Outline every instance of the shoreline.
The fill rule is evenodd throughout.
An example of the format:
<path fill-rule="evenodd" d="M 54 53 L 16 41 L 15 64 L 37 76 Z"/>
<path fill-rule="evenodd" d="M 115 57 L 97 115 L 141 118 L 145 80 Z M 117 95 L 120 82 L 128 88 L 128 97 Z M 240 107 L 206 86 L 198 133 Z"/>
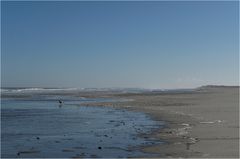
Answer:
<path fill-rule="evenodd" d="M 129 110 L 142 112 L 150 116 L 153 120 L 166 122 L 166 127 L 154 131 L 146 136 L 165 142 L 164 144 L 144 147 L 139 147 L 143 152 L 150 153 L 155 153 L 159 154 L 159 157 L 198 157 L 235 158 L 239 157 L 239 98 L 239 87 L 215 87 L 212 86 L 208 87 L 204 87 L 190 93 L 189 92 L 177 93 L 160 93 L 156 92 L 148 93 L 134 93 L 107 95 L 108 97 L 130 99 L 129 101 L 119 102 L 110 102 L 88 103 L 88 106 L 94 105 L 97 106 L 109 106 L 127 109 Z"/>
<path fill-rule="evenodd" d="M 97 103 L 88 103 L 86 104 L 84 103 L 80 105 L 93 106 L 111 107 L 121 109 L 125 109 L 129 111 L 141 112 L 145 114 L 151 118 L 153 120 L 159 122 L 165 122 L 164 127 L 162 127 L 156 128 L 149 133 L 145 134 L 139 133 L 139 136 L 143 138 L 152 138 L 156 141 L 160 141 L 165 143 L 161 144 L 157 144 L 150 146 L 138 146 L 137 148 L 144 153 L 155 154 L 162 158 L 169 157 L 200 157 L 200 155 L 196 153 L 193 155 L 186 151 L 184 147 L 187 147 L 188 139 L 190 139 L 191 138 L 184 135 L 176 135 L 179 133 L 178 130 L 179 129 L 181 130 L 186 128 L 183 124 L 182 126 L 180 121 L 171 121 L 171 116 L 174 114 L 163 112 L 161 112 L 161 117 L 157 115 L 159 115 L 160 114 L 150 110 L 135 106 L 128 106 L 128 102 L 101 102 Z M 187 119 L 190 117 L 185 117 L 185 122 Z M 181 114 L 177 114 L 179 115 L 183 117 Z M 178 144 L 178 143 L 182 145 L 180 146 Z M 186 146 L 181 146 L 184 145 L 185 144 Z M 193 121 L 190 122 L 194 123 Z"/>
<path fill-rule="evenodd" d="M 157 123 L 143 113 L 130 111 L 116 108 L 93 106 L 92 107 L 71 105 L 63 105 L 59 107 L 55 102 L 50 101 L 46 102 L 40 101 L 22 100 L 21 102 L 13 100 L 7 100 L 3 103 L 3 114 L 2 119 L 4 123 L 2 126 L 2 144 L 3 146 L 2 157 L 19 158 L 30 158 L 51 157 L 80 158 L 111 157 L 124 158 L 129 157 L 131 158 L 140 156 L 145 157 L 154 157 L 154 155 L 144 153 L 136 146 L 141 145 L 152 145 L 152 141 L 138 136 L 139 133 L 147 133 L 151 130 L 158 127 Z"/>
<path fill-rule="evenodd" d="M 50 100 L 55 100 L 56 95 L 69 96 L 77 99 L 94 98 L 100 99 L 99 101 L 83 100 L 78 106 L 97 106 L 110 107 L 144 113 L 153 120 L 159 123 L 165 123 L 163 127 L 159 124 L 159 128 L 155 128 L 150 132 L 143 134 L 140 131 L 138 135 L 143 138 L 150 141 L 153 139 L 153 145 L 142 145 L 132 148 L 145 153 L 149 153 L 149 156 L 153 155 L 157 157 L 192 158 L 198 157 L 205 158 L 239 158 L 239 87 L 215 86 L 204 86 L 191 91 L 175 91 L 167 92 L 161 91 L 129 92 L 114 92 L 109 91 L 95 92 L 75 92 L 55 94 L 55 93 L 47 94 L 55 98 Z M 19 98 L 25 98 L 25 94 L 20 94 Z"/>

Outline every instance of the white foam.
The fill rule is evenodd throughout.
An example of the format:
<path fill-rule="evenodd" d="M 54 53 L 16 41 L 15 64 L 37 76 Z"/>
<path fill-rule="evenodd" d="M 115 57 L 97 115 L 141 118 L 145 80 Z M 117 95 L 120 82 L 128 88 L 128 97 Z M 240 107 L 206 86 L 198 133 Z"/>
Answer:
<path fill-rule="evenodd" d="M 7 89 L 5 88 L 1 88 L 1 93 L 13 93 L 11 94 L 18 93 L 32 93 L 37 92 L 35 93 L 42 92 L 48 92 L 63 91 L 71 91 L 78 90 L 78 88 L 40 88 L 34 87 L 32 88 L 11 88 Z"/>
<path fill-rule="evenodd" d="M 189 127 L 189 124 L 185 123 L 182 123 L 181 125 Z"/>
<path fill-rule="evenodd" d="M 208 124 L 221 123 L 226 121 L 223 120 L 216 120 L 212 121 L 205 121 L 199 122 L 202 124 Z"/>
<path fill-rule="evenodd" d="M 208 121 L 204 122 L 199 122 L 202 124 L 213 124 L 215 122 L 213 121 Z"/>

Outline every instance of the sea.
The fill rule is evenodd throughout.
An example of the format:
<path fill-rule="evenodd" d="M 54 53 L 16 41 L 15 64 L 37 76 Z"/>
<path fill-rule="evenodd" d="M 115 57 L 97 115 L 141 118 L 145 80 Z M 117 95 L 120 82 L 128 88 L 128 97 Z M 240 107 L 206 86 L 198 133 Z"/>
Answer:
<path fill-rule="evenodd" d="M 152 120 L 151 117 L 141 112 L 132 111 L 111 107 L 87 106 L 86 103 L 109 102 L 120 101 L 125 99 L 101 98 L 87 98 L 81 96 L 81 92 L 110 91 L 106 89 L 89 89 L 67 88 L 1 88 L 1 158 L 67 158 L 71 157 L 75 158 L 94 158 L 98 157 L 111 158 L 146 157 L 153 157 L 159 154 L 151 154 L 142 152 L 140 148 L 141 147 L 159 144 L 165 144 L 157 139 L 141 137 L 141 134 L 148 134 L 157 129 L 164 127 L 164 122 L 156 121 Z M 125 90 L 116 90 L 119 91 L 143 91 L 138 89 Z M 62 104 L 57 101 L 59 100 L 63 101 Z"/>

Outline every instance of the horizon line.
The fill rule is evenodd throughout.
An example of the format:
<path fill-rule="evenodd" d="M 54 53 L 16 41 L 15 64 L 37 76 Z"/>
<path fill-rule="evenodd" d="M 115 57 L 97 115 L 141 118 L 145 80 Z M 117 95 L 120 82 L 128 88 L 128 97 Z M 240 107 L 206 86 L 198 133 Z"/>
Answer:
<path fill-rule="evenodd" d="M 193 87 L 187 87 L 171 88 L 152 88 L 136 87 L 41 87 L 35 86 L 37 87 L 23 86 L 19 86 L 21 87 L 15 86 L 6 86 L 2 87 L 1 85 L 1 89 L 5 89 L 8 88 L 12 89 L 17 88 L 35 88 L 52 89 L 140 89 L 151 90 L 166 89 L 170 89 L 168 90 L 175 89 L 196 89 L 204 87 L 240 87 L 240 85 L 226 85 L 210 84 L 208 85 L 204 85 Z"/>

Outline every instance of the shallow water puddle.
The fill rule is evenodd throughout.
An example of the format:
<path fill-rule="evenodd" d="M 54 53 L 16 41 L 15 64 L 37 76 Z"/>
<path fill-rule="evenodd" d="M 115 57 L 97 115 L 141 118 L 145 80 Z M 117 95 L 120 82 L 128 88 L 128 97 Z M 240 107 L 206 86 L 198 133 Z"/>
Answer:
<path fill-rule="evenodd" d="M 149 140 L 138 137 L 139 133 L 148 133 L 152 129 L 157 128 L 161 125 L 151 119 L 143 113 L 133 112 L 125 110 L 106 107 L 94 107 L 78 106 L 74 105 L 77 101 L 68 101 L 63 105 L 59 107 L 56 101 L 12 100 L 2 100 L 2 117 L 2 123 L 1 127 L 2 139 L 1 145 L 2 151 L 2 157 L 26 157 L 30 158 L 43 157 L 98 157 L 146 157 L 155 156 L 152 154 L 147 154 L 134 147 L 146 145 L 159 144 L 160 141 Z"/>

